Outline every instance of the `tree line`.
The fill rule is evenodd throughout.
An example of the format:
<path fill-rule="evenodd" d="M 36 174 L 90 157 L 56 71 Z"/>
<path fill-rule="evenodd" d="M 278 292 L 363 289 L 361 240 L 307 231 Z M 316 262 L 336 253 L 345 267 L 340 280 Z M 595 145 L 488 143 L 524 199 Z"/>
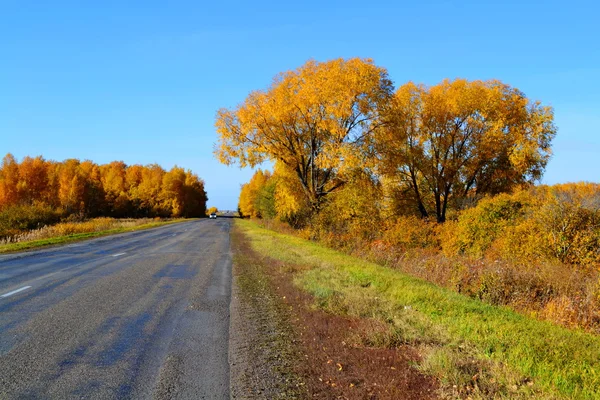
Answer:
<path fill-rule="evenodd" d="M 274 175 L 282 178 L 265 190 L 260 201 L 271 199 L 273 204 L 268 211 L 292 222 L 304 220 L 319 213 L 335 193 L 346 192 L 348 206 L 358 206 L 358 197 L 376 191 L 385 193 L 381 199 L 369 197 L 371 208 L 383 208 L 392 215 L 417 215 L 444 223 L 450 210 L 462 209 L 483 196 L 507 192 L 533 183 L 540 179 L 551 154 L 551 143 L 556 133 L 552 108 L 527 98 L 521 91 L 497 80 L 469 81 L 464 79 L 446 80 L 432 86 L 408 82 L 396 90 L 385 69 L 376 65 L 369 59 L 351 58 L 323 62 L 309 61 L 298 69 L 279 74 L 267 90 L 255 90 L 236 108 L 218 110 L 216 123 L 219 140 L 214 153 L 223 163 L 254 167 L 267 160 L 274 163 Z M 247 206 L 250 187 L 242 190 L 241 209 L 253 213 Z"/>
<path fill-rule="evenodd" d="M 86 218 L 102 216 L 119 217 L 199 217 L 205 215 L 207 197 L 202 180 L 192 172 L 176 166 L 167 172 L 158 164 L 129 166 L 121 161 L 115 161 L 102 165 L 86 160 L 69 159 L 59 162 L 46 160 L 42 157 L 25 157 L 19 162 L 10 154 L 6 154 L 0 166 L 0 212 L 7 213 L 11 208 L 36 207 L 41 210 L 45 207 L 62 216 L 74 216 L 78 218 Z"/>

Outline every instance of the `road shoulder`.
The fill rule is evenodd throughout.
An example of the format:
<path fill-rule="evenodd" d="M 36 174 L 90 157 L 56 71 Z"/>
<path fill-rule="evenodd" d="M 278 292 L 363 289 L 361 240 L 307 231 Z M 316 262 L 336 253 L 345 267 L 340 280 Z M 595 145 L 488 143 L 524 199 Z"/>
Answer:
<path fill-rule="evenodd" d="M 315 398 L 328 399 L 333 398 L 356 399 L 374 398 L 385 399 L 436 399 L 436 380 L 423 375 L 412 366 L 420 360 L 415 348 L 402 343 L 384 346 L 367 343 L 366 337 L 381 327 L 373 318 L 359 318 L 329 313 L 315 307 L 315 298 L 293 283 L 297 276 L 310 266 L 279 261 L 260 251 L 255 250 L 244 230 L 237 224 L 232 229 L 232 249 L 234 253 L 234 280 L 231 309 L 230 346 L 230 370 L 232 398 Z M 294 252 L 293 246 L 284 251 Z"/>
<path fill-rule="evenodd" d="M 255 253 L 251 251 L 240 232 L 233 227 L 231 235 L 231 244 L 233 255 L 233 272 L 230 314 L 229 360 L 230 366 L 230 391 L 232 399 L 297 399 L 306 397 L 303 381 L 295 371 L 299 358 L 290 322 L 290 313 L 274 289 L 273 282 Z"/>

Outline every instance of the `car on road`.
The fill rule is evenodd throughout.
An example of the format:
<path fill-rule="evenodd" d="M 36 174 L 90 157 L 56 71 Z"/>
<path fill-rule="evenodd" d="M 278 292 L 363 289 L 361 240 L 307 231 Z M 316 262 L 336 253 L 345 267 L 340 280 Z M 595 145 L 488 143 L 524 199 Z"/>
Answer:
<path fill-rule="evenodd" d="M 211 219 L 215 219 L 217 218 L 217 214 L 213 212 L 213 213 L 210 214 L 209 218 Z"/>

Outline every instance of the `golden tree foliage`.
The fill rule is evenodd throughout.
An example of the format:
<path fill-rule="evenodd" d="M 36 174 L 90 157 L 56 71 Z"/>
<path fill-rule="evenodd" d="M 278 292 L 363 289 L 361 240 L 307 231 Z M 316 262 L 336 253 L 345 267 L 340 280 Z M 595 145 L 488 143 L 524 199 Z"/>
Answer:
<path fill-rule="evenodd" d="M 256 166 L 265 160 L 278 161 L 294 173 L 308 201 L 314 209 L 318 209 L 324 197 L 341 186 L 345 180 L 344 172 L 364 161 L 363 152 L 358 150 L 364 145 L 366 139 L 378 126 L 378 111 L 381 105 L 388 101 L 393 89 L 385 69 L 378 67 L 369 59 L 352 58 L 347 60 L 339 59 L 321 63 L 311 60 L 296 70 L 283 73 L 274 78 L 272 85 L 265 91 L 253 91 L 241 105 L 234 109 L 222 109 L 217 112 L 216 126 L 219 136 L 219 143 L 214 152 L 222 163 L 230 164 L 237 161 L 242 166 Z"/>
<path fill-rule="evenodd" d="M 102 183 L 105 193 L 105 198 L 106 204 L 110 211 L 111 215 L 122 217 L 128 214 L 129 208 L 129 198 L 127 194 L 128 190 L 126 179 L 126 173 L 127 167 L 123 161 L 114 161 L 101 167 L 101 177 Z"/>
<path fill-rule="evenodd" d="M 206 202 L 207 198 L 204 189 L 204 182 L 189 170 L 185 170 L 182 168 L 175 166 L 163 176 L 162 189 L 160 196 L 164 207 L 171 210 L 171 216 L 181 217 L 204 216 L 206 212 Z"/>
<path fill-rule="evenodd" d="M 63 215 L 75 215 L 80 218 L 99 216 L 128 217 L 173 216 L 204 216 L 207 199 L 203 181 L 190 171 L 176 167 L 167 172 L 158 165 L 141 166 L 141 165 L 128 166 L 120 160 L 104 165 L 98 165 L 90 161 L 71 159 L 60 162 L 47 161 L 40 157 L 26 157 L 19 163 L 11 154 L 7 154 L 0 165 L 0 211 L 4 211 L 11 207 L 17 207 L 24 216 L 23 206 L 46 213 L 48 207 Z"/>
<path fill-rule="evenodd" d="M 130 195 L 133 201 L 137 204 L 141 214 L 145 216 L 158 215 L 168 215 L 168 209 L 163 209 L 160 200 L 160 195 L 162 188 L 163 178 L 166 173 L 163 168 L 156 164 L 152 164 L 142 168 L 141 173 L 141 178 L 140 182 L 132 187 L 130 185 Z"/>
<path fill-rule="evenodd" d="M 423 218 L 434 213 L 440 223 L 445 221 L 447 209 L 451 200 L 457 202 L 470 196 L 502 193 L 522 184 L 532 182 L 540 178 L 551 153 L 550 144 L 556 132 L 551 108 L 529 100 L 520 91 L 498 81 L 470 81 L 458 79 L 453 81 L 446 80 L 437 85 L 430 87 L 409 82 L 398 89 L 385 114 L 386 128 L 378 130 L 375 140 L 381 174 L 393 177 L 411 196 Z M 432 205 L 426 200 L 429 195 L 432 199 Z"/>
<path fill-rule="evenodd" d="M 297 226 L 303 216 L 309 213 L 311 205 L 305 195 L 302 186 L 295 175 L 294 171 L 281 162 L 276 162 L 274 168 L 274 172 L 273 176 L 276 182 L 276 186 L 274 195 L 275 209 L 278 216 L 289 222 L 294 226 Z"/>
<path fill-rule="evenodd" d="M 26 157 L 21 161 L 19 168 L 19 180 L 17 186 L 18 197 L 25 203 L 32 204 L 35 202 L 43 200 L 43 194 L 47 191 L 48 181 L 47 164 L 41 156 L 36 158 Z"/>
<path fill-rule="evenodd" d="M 258 203 L 261 191 L 266 185 L 269 179 L 271 179 L 271 174 L 268 170 L 263 172 L 260 168 L 255 173 L 247 184 L 242 185 L 240 195 L 238 208 L 242 216 L 246 216 L 255 218 L 258 217 L 262 217 Z"/>
<path fill-rule="evenodd" d="M 530 265 L 538 263 L 544 259 L 558 260 L 562 263 L 596 267 L 600 265 L 600 185 L 582 182 L 549 186 L 543 185 L 509 194 L 502 194 L 482 199 L 477 206 L 461 212 L 456 221 L 444 227 L 442 241 L 444 252 L 449 256 L 463 254 L 480 258 L 484 256 L 514 261 Z"/>
<path fill-rule="evenodd" d="M 218 208 L 213 206 L 207 209 L 206 214 L 209 215 L 213 213 L 217 213 L 218 212 Z"/>
<path fill-rule="evenodd" d="M 10 153 L 3 158 L 0 170 L 0 206 L 3 204 L 15 204 L 19 199 L 18 189 L 19 181 L 19 165 Z"/>

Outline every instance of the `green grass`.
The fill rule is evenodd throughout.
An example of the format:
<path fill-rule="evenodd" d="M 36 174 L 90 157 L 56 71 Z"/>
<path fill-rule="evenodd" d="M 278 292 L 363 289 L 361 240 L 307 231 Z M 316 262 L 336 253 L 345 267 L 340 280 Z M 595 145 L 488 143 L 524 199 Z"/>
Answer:
<path fill-rule="evenodd" d="M 8 253 L 44 247 L 56 245 L 60 245 L 89 239 L 121 233 L 148 229 L 180 222 L 189 221 L 189 219 L 182 219 L 184 218 L 165 221 L 158 221 L 132 227 L 120 228 L 113 229 L 95 232 L 80 233 L 69 235 L 37 240 L 20 242 L 0 245 L 0 254 L 4 253 Z"/>
<path fill-rule="evenodd" d="M 393 340 L 387 339 L 390 343 L 406 342 L 421 348 L 424 360 L 418 367 L 426 373 L 435 375 L 455 395 L 468 395 L 474 398 L 547 398 L 600 399 L 600 337 L 580 331 L 571 330 L 521 315 L 506 308 L 492 306 L 447 290 L 395 270 L 364 261 L 298 238 L 269 231 L 249 221 L 237 219 L 236 224 L 249 237 L 253 249 L 264 255 L 285 263 L 304 266 L 294 276 L 294 282 L 314 296 L 316 306 L 330 312 L 378 319 L 386 323 Z"/>

